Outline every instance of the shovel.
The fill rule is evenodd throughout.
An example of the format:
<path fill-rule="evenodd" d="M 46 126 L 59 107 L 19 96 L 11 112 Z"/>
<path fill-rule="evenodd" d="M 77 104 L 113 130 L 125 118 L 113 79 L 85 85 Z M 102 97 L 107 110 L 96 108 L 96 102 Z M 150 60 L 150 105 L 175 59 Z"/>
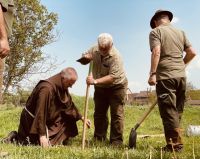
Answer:
<path fill-rule="evenodd" d="M 149 108 L 147 112 L 145 112 L 145 113 L 142 117 L 131 130 L 129 137 L 129 148 L 134 148 L 135 150 L 136 146 L 137 132 L 136 131 L 137 129 L 146 118 L 153 109 L 157 103 L 157 99 Z"/>
<path fill-rule="evenodd" d="M 87 124 L 86 126 L 87 113 L 88 109 L 89 95 L 89 89 L 90 85 L 87 85 L 86 94 L 85 104 L 84 111 L 84 122 L 83 126 L 82 141 L 82 149 L 86 148 L 85 147 L 85 142 L 86 130 Z M 92 73 L 93 61 L 90 62 L 90 63 L 88 75 L 91 75 Z"/>

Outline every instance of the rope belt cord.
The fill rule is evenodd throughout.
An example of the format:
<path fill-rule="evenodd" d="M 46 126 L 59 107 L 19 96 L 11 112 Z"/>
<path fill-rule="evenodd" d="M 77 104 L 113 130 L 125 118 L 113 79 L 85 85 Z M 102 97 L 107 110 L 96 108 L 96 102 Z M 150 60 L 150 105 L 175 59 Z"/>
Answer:
<path fill-rule="evenodd" d="M 34 118 L 36 117 L 25 107 L 24 108 L 29 115 Z"/>
<path fill-rule="evenodd" d="M 48 128 L 45 124 L 46 132 L 46 136 L 48 140 L 50 147 L 51 145 L 49 138 Z M 35 117 L 25 106 L 24 108 L 29 115 L 33 118 L 35 118 Z"/>

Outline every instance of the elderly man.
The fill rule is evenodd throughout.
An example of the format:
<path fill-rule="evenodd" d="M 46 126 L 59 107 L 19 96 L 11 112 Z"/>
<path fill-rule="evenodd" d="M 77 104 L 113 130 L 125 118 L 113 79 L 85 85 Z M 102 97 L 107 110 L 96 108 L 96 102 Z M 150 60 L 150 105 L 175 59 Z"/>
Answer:
<path fill-rule="evenodd" d="M 39 144 L 43 147 L 47 147 L 51 145 L 66 144 L 69 137 L 75 137 L 78 133 L 76 123 L 79 119 L 84 120 L 83 118 L 76 108 L 68 91 L 68 88 L 73 86 L 72 85 L 76 82 L 77 78 L 77 73 L 74 68 L 69 67 L 64 69 L 59 73 L 53 76 L 46 80 L 41 80 L 36 86 L 27 101 L 26 106 L 23 110 L 21 114 L 20 122 L 18 132 L 11 132 L 8 136 L 5 141 L 12 141 L 16 140 L 18 143 L 26 145 L 29 144 L 35 144 L 35 145 Z M 87 120 L 87 125 L 90 126 L 90 122 L 91 121 Z"/>
<path fill-rule="evenodd" d="M 188 63 L 193 59 L 196 54 L 188 40 L 184 32 L 172 26 L 170 23 L 174 15 L 169 11 L 162 10 L 158 10 L 152 18 L 150 22 L 150 25 L 153 30 L 150 33 L 149 39 L 150 43 L 150 48 L 152 52 L 151 59 L 151 63 L 150 76 L 148 82 L 151 85 L 156 85 L 156 91 L 160 114 L 163 122 L 166 141 L 167 145 L 163 149 L 171 151 L 173 150 L 178 151 L 182 150 L 183 146 L 182 140 L 180 134 L 180 121 L 182 113 L 183 113 L 185 96 L 186 86 L 186 81 L 185 68 Z M 185 50 L 185 55 L 183 58 L 183 53 Z"/>
<path fill-rule="evenodd" d="M 110 143 L 116 146 L 121 145 L 123 142 L 124 113 L 124 108 L 125 98 L 127 87 L 127 80 L 123 66 L 122 60 L 117 49 L 113 45 L 113 39 L 111 35 L 107 33 L 103 33 L 98 36 L 98 44 L 92 47 L 86 52 L 84 53 L 82 58 L 77 60 L 83 64 L 85 64 L 93 59 L 93 65 L 92 76 L 88 76 L 86 82 L 90 85 L 94 85 L 95 90 L 94 95 L 94 101 L 95 105 L 94 114 L 94 123 L 95 129 L 94 134 L 94 138 L 101 141 L 106 139 L 107 130 L 108 126 L 108 121 L 107 112 L 110 105 L 111 120 L 110 137 Z"/>
<path fill-rule="evenodd" d="M 9 44 L 8 42 L 8 38 L 11 34 L 12 30 L 12 26 L 14 15 L 13 17 L 14 5 L 13 0 L 0 0 L 0 104 L 2 101 L 2 90 L 3 80 L 3 76 L 5 61 L 5 57 L 9 54 L 10 50 Z"/>

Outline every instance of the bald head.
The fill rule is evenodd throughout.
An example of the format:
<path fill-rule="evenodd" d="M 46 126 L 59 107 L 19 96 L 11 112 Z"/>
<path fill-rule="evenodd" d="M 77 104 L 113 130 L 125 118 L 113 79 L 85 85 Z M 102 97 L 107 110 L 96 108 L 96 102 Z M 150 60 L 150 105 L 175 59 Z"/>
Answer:
<path fill-rule="evenodd" d="M 64 69 L 61 71 L 61 77 L 64 78 L 69 79 L 67 80 L 73 79 L 77 79 L 78 77 L 77 73 L 75 69 L 71 67 L 68 67 Z"/>
<path fill-rule="evenodd" d="M 68 67 L 64 69 L 61 71 L 61 79 L 64 90 L 65 89 L 69 88 L 67 87 L 72 87 L 72 86 L 76 81 L 78 77 L 77 73 L 75 69 L 71 67 Z"/>

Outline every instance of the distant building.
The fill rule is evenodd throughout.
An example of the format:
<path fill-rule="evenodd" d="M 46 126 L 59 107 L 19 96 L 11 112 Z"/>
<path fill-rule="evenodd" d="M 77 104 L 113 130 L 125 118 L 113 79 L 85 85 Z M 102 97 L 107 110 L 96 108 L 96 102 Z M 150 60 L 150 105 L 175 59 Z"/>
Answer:
<path fill-rule="evenodd" d="M 186 104 L 193 106 L 200 106 L 200 100 L 188 100 L 187 99 Z"/>
<path fill-rule="evenodd" d="M 196 106 L 200 106 L 200 90 L 189 90 L 188 92 L 187 90 L 186 99 L 186 103 L 187 105 Z"/>
<path fill-rule="evenodd" d="M 148 105 L 150 101 L 149 100 L 149 93 L 151 93 L 151 90 L 143 91 L 138 92 L 140 93 L 132 93 L 132 92 L 128 87 L 127 93 L 126 104 L 135 105 Z"/>
<path fill-rule="evenodd" d="M 131 105 L 147 105 L 151 104 L 153 100 L 155 100 L 156 93 L 155 90 L 147 89 L 147 91 L 141 91 L 138 93 L 133 93 L 128 87 L 127 91 L 126 100 L 126 104 Z M 192 97 L 188 96 L 187 100 L 186 98 L 186 103 L 187 105 L 196 106 L 200 106 L 200 102 L 199 98 L 198 98 L 196 97 L 197 95 L 195 96 L 196 98 L 193 99 Z"/>

